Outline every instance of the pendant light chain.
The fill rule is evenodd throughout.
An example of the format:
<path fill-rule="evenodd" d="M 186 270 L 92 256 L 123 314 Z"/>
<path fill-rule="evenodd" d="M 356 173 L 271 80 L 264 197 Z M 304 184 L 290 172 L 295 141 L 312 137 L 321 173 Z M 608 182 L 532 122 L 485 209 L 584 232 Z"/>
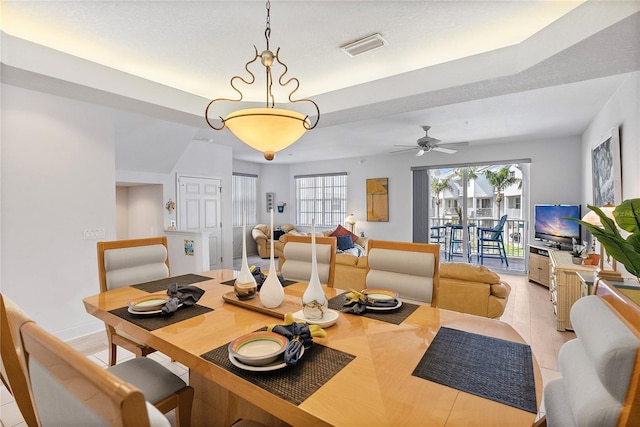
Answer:
<path fill-rule="evenodd" d="M 205 110 L 205 120 L 212 129 L 220 131 L 226 127 L 244 143 L 257 150 L 263 152 L 265 159 L 269 161 L 273 159 L 276 152 L 288 147 L 302 136 L 307 130 L 314 129 L 320 120 L 320 111 L 317 104 L 311 99 L 295 99 L 293 96 L 299 87 L 299 80 L 295 77 L 285 78 L 288 68 L 279 58 L 279 47 L 274 54 L 270 49 L 271 24 L 270 19 L 270 0 L 266 0 L 266 27 L 264 33 L 266 41 L 266 49 L 259 54 L 256 45 L 254 45 L 255 57 L 245 64 L 245 70 L 250 78 L 244 78 L 239 75 L 233 76 L 230 81 L 231 88 L 237 94 L 237 98 L 216 98 L 209 102 Z M 258 60 L 265 67 L 266 81 L 266 106 L 262 108 L 243 108 L 229 113 L 225 118 L 218 116 L 223 125 L 219 126 L 211 120 L 210 113 L 213 105 L 219 102 L 242 102 L 244 97 L 238 84 L 251 85 L 255 83 L 255 77 L 249 66 Z M 316 115 L 315 122 L 311 122 L 309 115 L 288 108 L 276 108 L 273 91 L 274 81 L 272 74 L 272 67 L 275 61 L 284 69 L 276 81 L 281 88 L 290 88 L 288 99 L 290 105 L 305 103 L 311 104 L 315 110 Z"/>
<path fill-rule="evenodd" d="M 270 50 L 270 43 L 269 45 L 270 39 L 271 28 L 270 25 L 270 0 L 268 0 L 266 4 L 267 15 L 266 18 L 266 27 L 265 31 L 266 45 L 267 50 Z"/>

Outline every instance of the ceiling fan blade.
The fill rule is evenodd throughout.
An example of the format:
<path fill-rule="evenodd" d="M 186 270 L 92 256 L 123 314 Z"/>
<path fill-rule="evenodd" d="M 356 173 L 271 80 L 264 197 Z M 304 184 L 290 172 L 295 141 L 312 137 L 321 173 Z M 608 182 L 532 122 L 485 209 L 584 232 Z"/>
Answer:
<path fill-rule="evenodd" d="M 415 145 L 407 145 L 395 144 L 392 146 L 399 147 L 404 147 L 419 148 L 419 147 L 414 144 Z"/>
<path fill-rule="evenodd" d="M 398 150 L 393 151 L 389 152 L 390 154 L 395 153 L 397 153 L 409 151 L 416 149 L 419 149 L 419 147 L 411 147 L 413 148 L 409 148 Z"/>
<path fill-rule="evenodd" d="M 432 148 L 432 151 L 437 151 L 449 154 L 452 154 L 457 152 L 457 150 L 446 148 L 440 146 L 436 146 Z"/>

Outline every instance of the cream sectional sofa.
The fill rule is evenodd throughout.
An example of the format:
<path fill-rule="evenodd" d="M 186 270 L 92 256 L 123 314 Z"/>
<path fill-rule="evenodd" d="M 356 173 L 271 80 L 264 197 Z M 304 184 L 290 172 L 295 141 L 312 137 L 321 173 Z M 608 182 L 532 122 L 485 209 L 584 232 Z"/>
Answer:
<path fill-rule="evenodd" d="M 499 275 L 484 266 L 461 263 L 441 263 L 437 304 L 441 308 L 491 318 L 499 318 L 504 312 L 511 289 L 507 283 L 501 280 Z M 365 288 L 368 265 L 367 256 L 357 257 L 352 255 L 339 253 L 336 257 L 335 275 L 334 284 L 335 288 L 360 290 Z"/>

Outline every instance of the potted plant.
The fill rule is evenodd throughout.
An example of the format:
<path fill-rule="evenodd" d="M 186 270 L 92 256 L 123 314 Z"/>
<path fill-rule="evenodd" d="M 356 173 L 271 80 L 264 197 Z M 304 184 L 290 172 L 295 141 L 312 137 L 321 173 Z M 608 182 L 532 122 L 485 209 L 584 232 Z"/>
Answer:
<path fill-rule="evenodd" d="M 598 227 L 575 218 L 571 218 L 587 228 L 606 250 L 609 255 L 624 266 L 629 273 L 635 276 L 638 281 L 640 281 L 640 198 L 626 200 L 616 207 L 613 212 L 614 219 L 610 218 L 597 207 L 588 205 L 600 218 L 602 227 Z M 619 228 L 629 233 L 626 237 L 621 236 Z"/>
<path fill-rule="evenodd" d="M 582 264 L 583 260 L 583 257 L 585 253 L 585 247 L 574 243 L 573 245 L 572 256 L 572 260 L 574 264 Z"/>

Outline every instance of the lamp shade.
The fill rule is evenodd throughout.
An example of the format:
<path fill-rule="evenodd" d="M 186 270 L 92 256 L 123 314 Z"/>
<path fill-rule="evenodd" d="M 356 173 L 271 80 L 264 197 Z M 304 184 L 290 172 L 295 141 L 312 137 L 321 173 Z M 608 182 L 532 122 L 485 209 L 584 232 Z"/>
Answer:
<path fill-rule="evenodd" d="M 345 218 L 345 222 L 349 224 L 355 224 L 356 221 L 354 216 L 355 215 L 351 214 Z"/>
<path fill-rule="evenodd" d="M 264 153 L 266 159 L 271 161 L 276 153 L 292 144 L 302 136 L 307 129 L 305 125 L 306 116 L 298 112 L 289 110 L 273 108 L 254 108 L 240 110 L 230 113 L 225 120 L 225 124 L 238 138 L 251 147 Z"/>
<path fill-rule="evenodd" d="M 586 222 L 594 226 L 599 227 L 603 227 L 599 216 L 595 211 L 590 211 L 582 217 L 582 221 Z M 610 204 L 608 204 L 600 208 L 603 213 L 608 217 L 615 220 L 613 213 L 615 206 Z"/>

